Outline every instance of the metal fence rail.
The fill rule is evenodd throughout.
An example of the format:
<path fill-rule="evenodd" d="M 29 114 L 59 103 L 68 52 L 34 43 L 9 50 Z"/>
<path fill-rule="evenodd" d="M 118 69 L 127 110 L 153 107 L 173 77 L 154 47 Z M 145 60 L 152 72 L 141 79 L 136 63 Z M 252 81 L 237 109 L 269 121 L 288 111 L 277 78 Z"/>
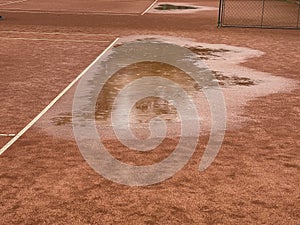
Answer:
<path fill-rule="evenodd" d="M 300 29 L 300 0 L 220 0 L 219 13 L 218 26 L 221 27 L 231 26 L 236 27 L 249 27 L 272 28 L 281 28 Z"/>

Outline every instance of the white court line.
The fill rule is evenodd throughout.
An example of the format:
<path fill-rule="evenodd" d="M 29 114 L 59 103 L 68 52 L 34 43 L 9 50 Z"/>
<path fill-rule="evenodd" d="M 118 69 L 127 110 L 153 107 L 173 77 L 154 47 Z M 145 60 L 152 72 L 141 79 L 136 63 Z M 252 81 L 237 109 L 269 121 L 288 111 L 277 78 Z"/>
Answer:
<path fill-rule="evenodd" d="M 38 41 L 45 41 L 62 42 L 77 42 L 82 43 L 82 42 L 99 43 L 106 43 L 110 41 L 105 41 L 89 40 L 80 40 L 64 39 L 48 39 L 44 38 L 46 39 L 40 38 L 24 38 L 8 37 L 0 37 L 0 39 L 5 40 L 21 40 Z"/>
<path fill-rule="evenodd" d="M 78 33 L 80 32 L 72 33 L 56 32 L 40 32 L 20 31 L 8 30 L 10 31 L 4 30 L 0 30 L 0 33 L 9 33 L 26 34 L 37 34 L 54 35 L 65 35 L 70 36 L 74 35 L 83 36 L 116 36 L 114 35 L 106 34 L 98 33 L 100 34 L 92 33 Z"/>
<path fill-rule="evenodd" d="M 17 134 L 0 134 L 0 136 L 5 137 L 13 137 Z"/>
<path fill-rule="evenodd" d="M 49 110 L 69 89 L 86 73 L 106 52 L 116 44 L 119 39 L 120 38 L 116 38 L 97 58 L 85 69 L 69 84 L 66 88 L 49 103 L 33 120 L 29 123 L 18 133 L 17 133 L 15 137 L 14 137 L 8 142 L 0 149 L 0 155 L 1 155 L 12 145 L 29 129 Z"/>
<path fill-rule="evenodd" d="M 155 0 L 142 14 L 140 15 L 143 15 L 147 13 L 158 1 L 159 0 Z"/>
<path fill-rule="evenodd" d="M 115 16 L 123 15 L 134 16 L 138 16 L 141 14 L 135 13 L 117 13 L 108 11 L 96 12 L 79 12 L 61 11 L 43 11 L 25 10 L 7 9 L 0 9 L 0 12 L 7 12 L 18 13 L 22 13 L 41 14 L 45 14 L 64 15 L 117 15 Z"/>
<path fill-rule="evenodd" d="M 0 6 L 3 6 L 13 4 L 20 3 L 28 1 L 29 0 L 22 0 L 18 1 L 12 1 L 4 3 L 1 3 Z"/>

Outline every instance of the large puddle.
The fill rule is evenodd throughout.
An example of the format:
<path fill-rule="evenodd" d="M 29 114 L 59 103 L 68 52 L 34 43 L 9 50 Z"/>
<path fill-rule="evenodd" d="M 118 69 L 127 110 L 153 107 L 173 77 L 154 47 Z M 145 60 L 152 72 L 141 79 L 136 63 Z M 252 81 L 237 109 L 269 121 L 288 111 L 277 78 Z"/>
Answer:
<path fill-rule="evenodd" d="M 250 48 L 238 47 L 221 44 L 215 44 L 199 43 L 192 40 L 172 37 L 160 36 L 148 36 L 133 36 L 122 38 L 118 44 L 119 46 L 125 43 L 142 41 L 148 39 L 164 43 L 171 43 L 189 49 L 198 55 L 200 61 L 204 62 L 214 76 L 222 91 L 225 101 L 227 113 L 227 130 L 239 128 L 243 122 L 249 119 L 243 115 L 243 106 L 249 101 L 255 98 L 279 92 L 288 92 L 292 90 L 296 87 L 297 83 L 293 80 L 277 76 L 242 66 L 241 63 L 253 57 L 259 57 L 265 53 Z M 173 66 L 161 62 L 143 61 L 128 66 L 120 70 L 111 76 L 107 81 L 98 97 L 94 116 L 99 133 L 105 134 L 101 138 L 109 140 L 115 135 L 111 123 L 111 114 L 114 102 L 119 93 L 125 86 L 142 77 L 162 77 L 172 81 L 180 86 L 194 99 L 199 114 L 201 125 L 201 130 L 205 133 L 209 132 L 211 125 L 211 120 L 210 113 L 207 101 L 202 92 L 202 88 L 189 76 L 183 71 Z M 166 100 L 158 97 L 149 96 L 136 102 L 130 113 L 130 122 L 133 133 L 141 138 L 147 138 L 147 132 L 150 120 L 158 116 L 166 121 L 168 137 L 176 137 L 180 136 L 180 119 L 172 102 Z M 72 95 L 67 95 L 60 105 L 47 113 L 39 126 L 53 135 L 65 138 L 72 137 Z M 133 90 L 128 96 L 129 99 L 136 94 Z M 127 105 L 126 97 L 122 104 Z M 160 84 L 156 85 L 160 88 Z"/>

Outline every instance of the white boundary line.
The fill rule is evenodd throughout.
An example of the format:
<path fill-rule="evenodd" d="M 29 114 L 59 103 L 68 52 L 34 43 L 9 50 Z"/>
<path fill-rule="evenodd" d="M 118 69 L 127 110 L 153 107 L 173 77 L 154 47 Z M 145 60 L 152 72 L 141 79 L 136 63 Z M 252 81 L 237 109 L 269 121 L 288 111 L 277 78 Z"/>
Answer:
<path fill-rule="evenodd" d="M 17 134 L 0 134 L 0 137 L 13 137 Z"/>
<path fill-rule="evenodd" d="M 120 16 L 118 15 L 138 16 L 141 14 L 137 13 L 117 13 L 108 11 L 96 12 L 79 12 L 73 11 L 75 12 L 65 11 L 44 11 L 40 10 L 40 11 L 29 10 L 25 10 L 7 9 L 1 9 L 0 7 L 0 12 L 5 12 L 18 13 L 22 13 L 41 14 L 46 14 L 65 15 L 113 15 Z"/>
<path fill-rule="evenodd" d="M 143 13 L 140 14 L 143 15 L 147 13 L 158 1 L 159 0 L 155 0 Z"/>
<path fill-rule="evenodd" d="M 43 38 L 45 39 L 41 38 L 25 38 L 9 37 L 0 37 L 0 39 L 5 40 L 21 40 L 38 41 L 46 41 L 63 42 L 83 42 L 100 43 L 106 43 L 110 41 L 105 41 L 89 40 L 80 40 L 64 39 L 49 39 Z"/>
<path fill-rule="evenodd" d="M 28 1 L 29 0 L 21 0 L 19 1 L 12 1 L 0 4 L 0 6 L 4 6 L 12 4 L 20 3 Z"/>
<path fill-rule="evenodd" d="M 100 34 L 92 33 L 78 33 L 80 32 L 75 33 L 71 33 L 57 32 L 36 32 L 24 31 L 8 30 L 0 30 L 0 33 L 9 33 L 26 34 L 36 34 L 53 35 L 59 35 L 76 36 L 74 35 L 83 36 L 114 36 L 116 35 L 104 34 L 98 33 Z"/>
<path fill-rule="evenodd" d="M 116 38 L 97 58 L 85 69 L 69 84 L 66 88 L 49 103 L 35 118 L 22 129 L 19 133 L 3 146 L 0 150 L 0 155 L 1 155 L 12 145 L 29 129 L 49 110 L 71 87 L 91 68 L 106 52 L 116 44 L 119 39 L 120 38 Z"/>

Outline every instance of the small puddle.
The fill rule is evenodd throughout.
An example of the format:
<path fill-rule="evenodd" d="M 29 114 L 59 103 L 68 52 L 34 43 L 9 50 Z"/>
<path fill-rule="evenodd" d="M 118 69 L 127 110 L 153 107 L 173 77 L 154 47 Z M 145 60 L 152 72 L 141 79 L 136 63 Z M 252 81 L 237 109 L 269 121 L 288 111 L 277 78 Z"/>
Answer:
<path fill-rule="evenodd" d="M 195 5 L 193 3 L 179 2 L 173 3 L 161 2 L 153 7 L 149 12 L 150 13 L 172 14 L 183 14 L 194 13 L 202 11 L 211 11 L 218 10 L 218 8 L 214 7 L 205 6 Z"/>
<path fill-rule="evenodd" d="M 197 9 L 197 7 L 189 6 L 176 5 L 168 4 L 160 4 L 156 7 L 154 8 L 157 10 L 182 10 L 193 9 Z"/>

